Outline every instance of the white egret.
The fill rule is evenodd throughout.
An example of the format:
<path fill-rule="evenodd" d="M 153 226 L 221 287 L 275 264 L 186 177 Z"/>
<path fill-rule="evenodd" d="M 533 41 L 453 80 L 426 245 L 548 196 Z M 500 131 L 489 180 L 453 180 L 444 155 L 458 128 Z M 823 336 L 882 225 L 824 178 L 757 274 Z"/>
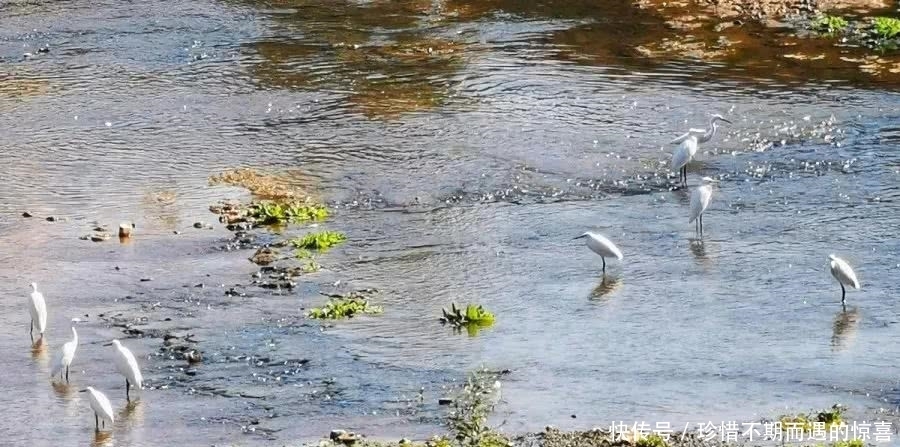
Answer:
<path fill-rule="evenodd" d="M 63 369 L 65 370 L 65 378 L 66 382 L 69 382 L 69 368 L 73 360 L 78 344 L 78 335 L 73 323 L 71 330 L 73 335 L 73 339 L 63 345 L 62 349 L 55 359 L 52 366 L 51 377 L 55 377 L 58 373 L 60 375 L 60 379 L 62 379 Z"/>
<path fill-rule="evenodd" d="M 693 158 L 697 152 L 699 143 L 703 143 L 709 141 L 716 133 L 718 125 L 718 121 L 722 121 L 731 124 L 733 123 L 718 114 L 711 116 L 708 129 L 702 129 L 692 128 L 686 133 L 671 141 L 670 144 L 681 144 L 674 152 L 672 159 L 672 169 L 680 172 L 679 180 L 686 186 L 687 184 L 687 165 Z"/>
<path fill-rule="evenodd" d="M 138 391 L 142 386 L 142 375 L 135 357 L 129 349 L 121 344 L 119 340 L 113 340 L 112 344 L 115 348 L 115 364 L 119 372 L 125 377 L 126 385 L 126 400 L 130 401 L 130 388 L 133 384 Z"/>
<path fill-rule="evenodd" d="M 98 433 L 103 423 L 103 429 L 108 421 L 111 426 L 114 422 L 114 413 L 110 402 L 104 393 L 89 386 L 85 389 L 79 392 L 89 392 L 90 407 L 95 412 L 95 429 Z"/>
<path fill-rule="evenodd" d="M 623 259 L 622 253 L 617 246 L 604 236 L 597 233 L 589 232 L 585 232 L 585 233 L 573 239 L 587 238 L 587 245 L 592 251 L 601 256 L 603 263 L 602 271 L 605 273 L 606 264 L 605 257 L 614 257 L 619 260 Z"/>
<path fill-rule="evenodd" d="M 717 181 L 708 177 L 702 177 L 705 184 L 695 189 L 692 193 L 690 199 L 690 208 L 691 206 L 689 223 L 697 221 L 696 228 L 698 233 L 702 237 L 703 228 L 702 227 L 702 216 L 709 205 L 712 195 L 712 182 Z"/>
<path fill-rule="evenodd" d="M 47 317 L 47 311 L 44 296 L 37 289 L 37 284 L 33 282 L 31 283 L 32 291 L 30 296 L 29 309 L 31 318 L 30 333 L 32 342 L 34 341 L 33 332 L 36 328 L 38 331 L 41 338 L 43 338 L 46 329 Z"/>
<path fill-rule="evenodd" d="M 846 290 L 844 285 L 859 289 L 860 285 L 855 273 L 849 264 L 844 260 L 833 254 L 829 255 L 830 263 L 830 270 L 833 277 L 838 281 L 841 286 L 842 292 L 842 298 L 841 302 L 844 309 L 846 309 L 845 300 Z"/>

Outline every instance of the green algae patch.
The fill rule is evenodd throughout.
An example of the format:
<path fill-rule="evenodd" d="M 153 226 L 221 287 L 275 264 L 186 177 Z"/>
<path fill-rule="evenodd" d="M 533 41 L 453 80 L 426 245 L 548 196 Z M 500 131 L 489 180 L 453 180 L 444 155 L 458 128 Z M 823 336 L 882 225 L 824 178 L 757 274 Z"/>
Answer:
<path fill-rule="evenodd" d="M 838 34 L 846 30 L 849 25 L 848 21 L 842 17 L 824 14 L 815 18 L 810 24 L 811 29 L 821 34 L 830 35 Z"/>
<path fill-rule="evenodd" d="M 361 314 L 380 314 L 384 310 L 379 306 L 372 305 L 367 297 L 377 292 L 373 289 L 367 289 L 365 290 L 352 292 L 346 295 L 328 295 L 330 298 L 322 307 L 314 308 L 308 312 L 307 317 L 314 319 L 325 319 L 332 320 L 348 318 Z"/>
<path fill-rule="evenodd" d="M 488 327 L 494 324 L 495 318 L 493 314 L 485 309 L 481 305 L 469 304 L 464 309 L 457 307 L 455 303 L 451 303 L 450 309 L 442 308 L 442 317 L 438 320 L 443 324 L 448 324 L 457 329 L 465 328 L 470 336 L 476 335 L 479 329 Z"/>
<path fill-rule="evenodd" d="M 342 233 L 334 231 L 324 230 L 322 231 L 312 232 L 300 237 L 290 240 L 291 245 L 299 249 L 323 251 L 346 241 L 346 236 Z"/>
<path fill-rule="evenodd" d="M 313 221 L 321 221 L 328 217 L 328 210 L 323 205 L 315 204 L 303 201 L 285 202 L 267 201 L 263 201 L 250 204 L 247 208 L 247 215 L 261 224 L 266 225 L 293 223 L 299 223 Z"/>

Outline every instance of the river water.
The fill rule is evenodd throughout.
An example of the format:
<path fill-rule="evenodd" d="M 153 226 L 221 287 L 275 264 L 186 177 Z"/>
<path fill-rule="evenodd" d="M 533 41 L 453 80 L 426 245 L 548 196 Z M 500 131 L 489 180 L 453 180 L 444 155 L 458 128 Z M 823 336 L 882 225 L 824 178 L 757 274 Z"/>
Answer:
<path fill-rule="evenodd" d="M 884 86 L 856 84 L 811 74 L 809 82 L 768 67 L 636 60 L 625 48 L 627 41 L 657 23 L 647 14 L 611 2 L 427 1 L 162 2 L 0 2 L 0 304 L 0 384 L 5 391 L 0 436 L 11 445 L 283 444 L 319 438 L 333 428 L 347 428 L 379 437 L 425 437 L 443 431 L 437 398 L 474 368 L 508 369 L 495 421 L 511 434 L 545 427 L 588 428 L 616 421 L 747 422 L 844 403 L 860 420 L 896 409 L 900 397 L 894 366 L 898 354 L 898 228 L 898 97 Z M 281 294 L 247 286 L 245 298 L 224 295 L 233 284 L 246 284 L 257 267 L 246 260 L 252 251 L 221 249 L 232 235 L 216 222 L 212 230 L 192 228 L 196 221 L 215 222 L 207 207 L 224 198 L 248 199 L 241 189 L 207 185 L 207 176 L 241 166 L 303 173 L 295 179 L 332 204 L 335 211 L 324 227 L 345 232 L 350 241 L 320 257 L 323 271 L 300 278 L 298 288 Z M 668 141 L 690 127 L 703 127 L 710 113 L 722 113 L 734 122 L 703 147 L 689 177 L 693 188 L 704 174 L 721 179 L 706 217 L 702 244 L 688 221 L 688 192 L 670 189 Z M 143 336 L 124 340 L 140 358 L 149 387 L 137 405 L 125 406 L 121 378 L 111 369 L 109 339 L 125 335 L 106 320 L 116 315 L 148 328 L 192 333 L 205 358 L 198 367 L 160 353 L 162 339 Z M 302 316 L 325 299 L 317 293 L 376 287 L 384 315 L 358 318 L 323 328 Z M 497 314 L 497 324 L 470 338 L 437 324 L 440 308 L 452 302 L 479 302 Z M 26 300 L 30 281 L 39 282 L 51 311 L 44 350 L 28 348 Z M 70 386 L 50 386 L 49 361 L 65 340 L 75 316 L 80 338 Z M 76 391 L 89 384 L 107 392 L 119 417 L 111 434 L 95 437 L 86 397 Z M 848 293 L 848 312 L 841 312 L 840 289 L 825 270 L 828 254 L 837 253 L 856 266 L 863 290 Z M 626 257 L 601 276 L 600 259 L 573 237 L 587 230 L 601 231 L 619 244 Z M 128 244 L 79 240 L 99 223 L 115 227 L 122 221 L 136 222 L 136 237 Z"/>

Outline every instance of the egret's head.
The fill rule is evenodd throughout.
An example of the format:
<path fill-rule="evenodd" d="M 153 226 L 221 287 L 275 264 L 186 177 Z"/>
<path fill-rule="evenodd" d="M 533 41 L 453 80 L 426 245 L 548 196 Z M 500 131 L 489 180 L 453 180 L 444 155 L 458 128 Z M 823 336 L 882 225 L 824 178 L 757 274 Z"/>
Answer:
<path fill-rule="evenodd" d="M 829 257 L 829 259 L 833 261 L 838 259 L 836 255 L 834 254 L 830 254 Z"/>
<path fill-rule="evenodd" d="M 34 282 L 33 282 L 30 284 L 33 290 L 33 291 L 37 291 L 37 284 Z"/>
<path fill-rule="evenodd" d="M 718 121 L 722 121 L 730 124 L 734 124 L 733 123 L 719 114 L 715 114 L 711 116 L 711 123 L 715 123 Z"/>
<path fill-rule="evenodd" d="M 112 339 L 112 345 L 118 348 L 119 347 L 122 345 L 118 339 L 114 339 L 113 341 Z"/>
<path fill-rule="evenodd" d="M 89 386 L 83 389 L 79 390 L 79 392 L 86 392 L 90 391 L 93 392 L 94 388 Z"/>
<path fill-rule="evenodd" d="M 586 237 L 590 235 L 590 233 L 588 232 L 586 232 L 582 234 L 578 236 L 572 239 L 578 239 Z"/>

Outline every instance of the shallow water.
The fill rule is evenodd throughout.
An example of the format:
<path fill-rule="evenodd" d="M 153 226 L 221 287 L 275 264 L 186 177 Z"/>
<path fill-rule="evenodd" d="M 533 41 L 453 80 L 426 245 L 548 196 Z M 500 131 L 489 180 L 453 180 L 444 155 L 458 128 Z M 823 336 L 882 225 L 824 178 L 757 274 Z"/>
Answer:
<path fill-rule="evenodd" d="M 556 10 L 525 2 L 278 2 L 144 2 L 125 6 L 117 2 L 4 3 L 0 9 L 0 120 L 3 187 L 0 191 L 0 349 L 7 409 L 0 435 L 11 444 L 58 445 L 57 439 L 112 445 L 284 443 L 320 437 L 336 426 L 387 437 L 424 437 L 440 431 L 442 390 L 479 365 L 508 370 L 497 418 L 510 433 L 544 427 L 588 428 L 620 420 L 668 421 L 677 424 L 727 420 L 747 421 L 846 403 L 859 418 L 897 408 L 897 336 L 898 214 L 897 95 L 837 81 L 799 84 L 757 72 L 719 77 L 716 65 L 644 63 L 618 51 L 615 33 L 637 34 L 631 21 L 653 21 L 644 14 L 592 2 L 567 2 Z M 252 252 L 221 250 L 230 234 L 217 223 L 213 230 L 193 229 L 193 222 L 214 220 L 206 206 L 223 198 L 247 198 L 241 190 L 207 186 L 207 176 L 237 166 L 298 170 L 337 211 L 324 226 L 348 233 L 349 242 L 322 256 L 323 271 L 303 278 L 293 292 L 276 294 L 248 285 L 246 297 L 225 296 L 225 288 L 247 283 L 257 267 L 245 260 Z M 112 349 L 102 345 L 123 332 L 103 319 L 118 314 L 153 329 L 192 332 L 206 360 L 198 367 L 160 354 L 161 338 L 131 338 L 124 341 L 140 356 L 149 385 L 138 405 L 126 412 L 121 379 L 106 366 Z M 703 148 L 689 181 L 696 186 L 702 174 L 722 178 L 705 222 L 704 242 L 696 242 L 684 191 L 669 191 L 667 142 L 688 127 L 701 127 L 713 111 L 735 121 Z M 385 314 L 342 322 L 323 330 L 302 317 L 304 310 L 325 300 L 317 292 L 377 287 Z M 480 302 L 498 315 L 497 325 L 468 338 L 436 323 L 439 310 L 451 302 Z M 50 307 L 49 351 L 29 351 L 24 303 L 30 281 L 39 282 Z M 69 335 L 67 321 L 78 315 L 80 341 L 69 389 L 50 386 L 48 361 Z M 106 391 L 121 416 L 109 438 L 94 439 L 86 398 L 76 390 L 89 384 Z M 849 314 L 841 314 L 839 289 L 826 271 L 827 255 L 834 251 L 856 266 L 864 289 L 848 294 Z M 621 246 L 626 260 L 610 262 L 606 279 L 600 279 L 600 260 L 572 237 L 588 229 L 600 230 Z M 138 224 L 133 243 L 79 241 L 98 223 L 114 227 L 124 220 Z M 65 222 L 44 222 L 46 215 L 64 216 Z M 589 24 L 608 24 L 606 37 Z"/>

